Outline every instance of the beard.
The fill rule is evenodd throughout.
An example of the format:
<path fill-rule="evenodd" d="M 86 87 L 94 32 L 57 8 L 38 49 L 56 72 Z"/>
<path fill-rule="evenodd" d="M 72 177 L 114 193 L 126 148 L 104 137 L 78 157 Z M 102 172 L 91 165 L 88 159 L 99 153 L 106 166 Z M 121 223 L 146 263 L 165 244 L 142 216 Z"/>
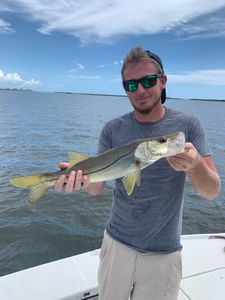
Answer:
<path fill-rule="evenodd" d="M 144 109 L 138 107 L 134 104 L 132 103 L 133 108 L 138 112 L 144 115 L 146 115 L 153 111 L 154 109 L 158 104 L 161 100 L 161 95 L 152 105 L 146 108 L 142 108 Z"/>

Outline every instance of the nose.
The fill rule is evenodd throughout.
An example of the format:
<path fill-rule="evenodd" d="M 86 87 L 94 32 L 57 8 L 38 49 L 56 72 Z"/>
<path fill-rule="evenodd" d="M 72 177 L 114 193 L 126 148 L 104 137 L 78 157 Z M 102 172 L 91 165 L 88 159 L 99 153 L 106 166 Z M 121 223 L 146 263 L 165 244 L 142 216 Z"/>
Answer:
<path fill-rule="evenodd" d="M 146 92 L 145 91 L 145 89 L 139 81 L 137 88 L 137 92 L 142 93 Z"/>

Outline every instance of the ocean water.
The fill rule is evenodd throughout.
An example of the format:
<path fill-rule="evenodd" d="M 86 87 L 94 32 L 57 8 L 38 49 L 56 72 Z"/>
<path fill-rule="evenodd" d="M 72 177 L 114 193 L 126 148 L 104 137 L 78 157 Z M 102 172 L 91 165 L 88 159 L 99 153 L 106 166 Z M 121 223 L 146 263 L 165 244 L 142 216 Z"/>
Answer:
<path fill-rule="evenodd" d="M 54 93 L 46 93 L 10 91 L 0 91 L 0 229 L 0 276 L 33 266 L 98 248 L 101 244 L 104 228 L 110 211 L 113 182 L 108 182 L 103 193 L 96 197 L 88 196 L 84 191 L 68 194 L 64 192 L 57 193 L 52 189 L 38 202 L 34 206 L 26 203 L 27 190 L 16 188 L 10 185 L 9 180 L 13 176 L 56 171 L 60 161 L 67 161 L 67 152 L 76 150 L 91 155 L 95 154 L 101 128 L 109 119 L 132 110 L 127 97 Z M 224 185 L 225 175 L 225 102 L 209 101 L 195 101 L 176 99 L 168 99 L 165 105 L 175 109 L 192 113 L 199 117 L 205 128 L 213 153 L 213 157 L 222 181 L 222 188 L 221 193 L 215 201 L 208 201 L 201 198 L 193 190 L 188 179 L 185 185 L 185 200 L 183 222 L 183 234 L 218 232 L 225 232 L 225 189 Z"/>

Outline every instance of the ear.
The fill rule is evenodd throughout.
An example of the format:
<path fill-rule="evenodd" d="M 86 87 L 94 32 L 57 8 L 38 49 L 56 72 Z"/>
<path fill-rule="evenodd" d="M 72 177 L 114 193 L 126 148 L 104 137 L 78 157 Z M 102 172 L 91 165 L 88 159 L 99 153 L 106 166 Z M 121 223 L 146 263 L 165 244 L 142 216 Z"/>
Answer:
<path fill-rule="evenodd" d="M 164 89 L 166 86 L 167 81 L 167 77 L 164 73 L 162 77 L 161 78 L 161 79 L 163 86 Z"/>

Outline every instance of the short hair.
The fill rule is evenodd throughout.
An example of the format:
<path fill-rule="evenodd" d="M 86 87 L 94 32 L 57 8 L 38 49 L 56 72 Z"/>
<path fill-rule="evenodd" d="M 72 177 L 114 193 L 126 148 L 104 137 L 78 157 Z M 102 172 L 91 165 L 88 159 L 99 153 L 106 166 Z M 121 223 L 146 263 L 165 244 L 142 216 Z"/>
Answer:
<path fill-rule="evenodd" d="M 128 54 L 126 56 L 123 62 L 122 68 L 121 71 L 122 79 L 125 80 L 124 76 L 124 72 L 128 63 L 132 63 L 147 62 L 153 63 L 156 67 L 158 72 L 163 73 L 163 70 L 159 63 L 149 55 L 149 52 L 140 47 L 134 47 L 136 48 L 132 48 Z"/>

